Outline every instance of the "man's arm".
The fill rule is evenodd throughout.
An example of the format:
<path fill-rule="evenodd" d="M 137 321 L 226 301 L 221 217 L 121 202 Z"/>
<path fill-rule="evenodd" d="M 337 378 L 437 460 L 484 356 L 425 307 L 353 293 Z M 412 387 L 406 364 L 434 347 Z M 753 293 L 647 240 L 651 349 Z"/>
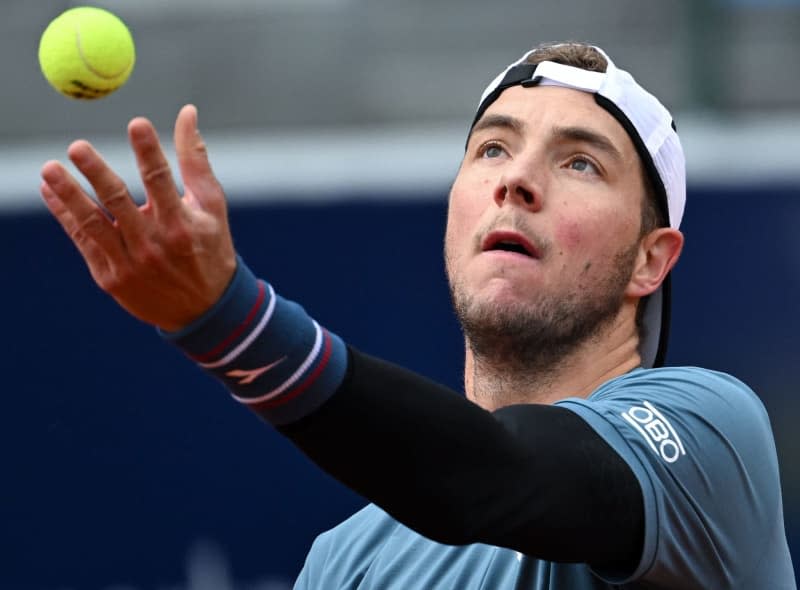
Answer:
<path fill-rule="evenodd" d="M 641 490 L 629 467 L 579 416 L 556 406 L 528 405 L 511 406 L 490 414 L 458 394 L 409 371 L 350 349 L 347 375 L 338 390 L 319 410 L 296 422 L 278 428 L 324 470 L 386 510 L 403 523 L 434 540 L 450 544 L 486 543 L 515 549 L 526 554 L 552 560 L 635 567 L 640 554 L 643 531 L 643 510 Z"/>
<path fill-rule="evenodd" d="M 121 179 L 86 141 L 75 142 L 68 150 L 69 157 L 93 187 L 99 202 L 95 202 L 57 161 L 43 166 L 41 193 L 47 205 L 81 252 L 96 282 L 132 315 L 174 335 L 188 355 L 222 380 L 244 402 L 284 432 L 324 469 L 422 533 L 446 543 L 490 542 L 542 557 L 599 564 L 634 563 L 638 556 L 642 523 L 642 495 L 629 468 L 581 419 L 566 410 L 544 406 L 518 406 L 491 414 L 465 400 L 462 396 L 410 373 L 352 351 L 349 356 L 343 342 L 318 326 L 295 304 L 264 293 L 254 279 L 239 273 L 227 219 L 224 193 L 211 171 L 193 107 L 183 107 L 175 124 L 175 146 L 186 193 L 179 194 L 153 125 L 143 119 L 134 119 L 127 130 L 147 196 L 147 203 L 137 207 Z"/>

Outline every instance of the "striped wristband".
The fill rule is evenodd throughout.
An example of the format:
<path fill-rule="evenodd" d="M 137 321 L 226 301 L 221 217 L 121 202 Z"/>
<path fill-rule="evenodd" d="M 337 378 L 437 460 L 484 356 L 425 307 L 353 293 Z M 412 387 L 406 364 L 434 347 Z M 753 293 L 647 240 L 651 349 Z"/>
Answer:
<path fill-rule="evenodd" d="M 344 378 L 347 362 L 347 350 L 343 341 L 317 324 L 300 306 L 277 295 L 269 284 L 256 278 L 240 258 L 234 277 L 221 299 L 203 316 L 182 330 L 170 333 L 159 331 L 163 338 L 173 343 L 202 368 L 223 382 L 235 399 L 245 404 L 271 424 L 279 425 L 296 421 L 317 409 L 335 392 Z"/>

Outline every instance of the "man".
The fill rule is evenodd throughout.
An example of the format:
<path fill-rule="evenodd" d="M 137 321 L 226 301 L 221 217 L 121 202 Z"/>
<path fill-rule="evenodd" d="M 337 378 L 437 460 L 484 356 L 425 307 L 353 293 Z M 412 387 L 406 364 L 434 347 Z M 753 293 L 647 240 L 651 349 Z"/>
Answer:
<path fill-rule="evenodd" d="M 573 43 L 541 46 L 505 70 L 484 92 L 450 196 L 445 253 L 454 304 L 466 336 L 466 397 L 350 348 L 254 276 L 236 255 L 228 227 L 223 193 L 211 170 L 192 105 L 182 108 L 175 125 L 175 144 L 186 193 L 179 196 L 152 124 L 137 117 L 128 130 L 148 199 L 137 208 L 120 179 L 85 140 L 71 144 L 68 156 L 91 184 L 108 216 L 56 161 L 43 165 L 42 197 L 83 255 L 95 280 L 131 314 L 155 326 L 204 369 L 220 378 L 237 398 L 288 437 L 323 468 L 374 503 L 315 541 L 296 588 L 528 588 L 557 590 L 598 588 L 795 589 L 785 534 L 776 455 L 767 415 L 753 391 L 731 376 L 696 368 L 662 368 L 669 306 L 669 276 L 684 243 L 679 228 L 686 194 L 683 153 L 668 111 L 596 47 Z"/>

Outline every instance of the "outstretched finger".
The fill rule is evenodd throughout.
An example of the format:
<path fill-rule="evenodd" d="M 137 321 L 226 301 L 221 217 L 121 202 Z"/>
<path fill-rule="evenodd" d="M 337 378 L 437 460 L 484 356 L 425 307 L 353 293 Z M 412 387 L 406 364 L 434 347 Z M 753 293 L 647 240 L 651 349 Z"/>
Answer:
<path fill-rule="evenodd" d="M 158 219 L 167 220 L 176 215 L 182 208 L 181 197 L 175 184 L 170 166 L 162 148 L 156 131 L 151 122 L 145 118 L 139 117 L 132 120 L 128 127 L 129 140 L 135 154 L 141 178 L 149 201 Z"/>
<path fill-rule="evenodd" d="M 174 135 L 175 148 L 182 179 L 188 191 L 199 203 L 203 208 L 216 215 L 222 215 L 225 211 L 224 196 L 222 188 L 215 176 L 211 167 L 205 143 L 199 132 L 197 123 L 198 115 L 196 107 L 190 104 L 183 107 L 180 111 L 176 120 Z"/>
<path fill-rule="evenodd" d="M 73 242 L 89 268 L 92 275 L 99 284 L 101 277 L 108 273 L 109 267 L 109 261 L 103 249 L 86 232 L 82 231 L 74 217 L 47 182 L 43 181 L 40 186 L 40 192 L 47 207 Z"/>
<path fill-rule="evenodd" d="M 79 140 L 70 145 L 67 152 L 70 159 L 91 184 L 99 200 L 116 221 L 125 242 L 130 245 L 134 246 L 142 240 L 145 229 L 145 223 L 138 206 L 132 198 L 127 187 L 120 177 L 112 170 L 100 155 L 87 141 Z"/>
<path fill-rule="evenodd" d="M 42 191 L 42 196 L 50 210 L 76 245 L 83 251 L 82 244 L 91 241 L 104 251 L 109 258 L 121 260 L 126 257 L 125 247 L 119 233 L 104 211 L 87 195 L 79 184 L 58 161 L 49 161 L 44 164 L 41 174 L 47 189 Z"/>

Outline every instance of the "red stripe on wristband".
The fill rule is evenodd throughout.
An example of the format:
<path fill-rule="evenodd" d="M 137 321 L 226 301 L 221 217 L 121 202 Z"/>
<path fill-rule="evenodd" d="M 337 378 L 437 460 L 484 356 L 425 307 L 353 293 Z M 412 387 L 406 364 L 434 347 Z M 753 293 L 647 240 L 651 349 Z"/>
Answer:
<path fill-rule="evenodd" d="M 263 281 L 258 281 L 258 294 L 254 304 L 243 321 L 225 338 L 217 345 L 208 352 L 190 357 L 196 362 L 208 362 L 218 357 L 229 347 L 231 343 L 237 340 L 253 322 L 265 298 L 266 290 Z"/>
<path fill-rule="evenodd" d="M 245 401 L 248 407 L 255 411 L 271 409 L 282 405 L 297 397 L 310 387 L 324 370 L 328 364 L 332 353 L 332 340 L 328 331 L 323 328 L 325 344 L 322 356 L 318 365 L 299 385 L 280 396 L 276 398 L 250 404 Z"/>

